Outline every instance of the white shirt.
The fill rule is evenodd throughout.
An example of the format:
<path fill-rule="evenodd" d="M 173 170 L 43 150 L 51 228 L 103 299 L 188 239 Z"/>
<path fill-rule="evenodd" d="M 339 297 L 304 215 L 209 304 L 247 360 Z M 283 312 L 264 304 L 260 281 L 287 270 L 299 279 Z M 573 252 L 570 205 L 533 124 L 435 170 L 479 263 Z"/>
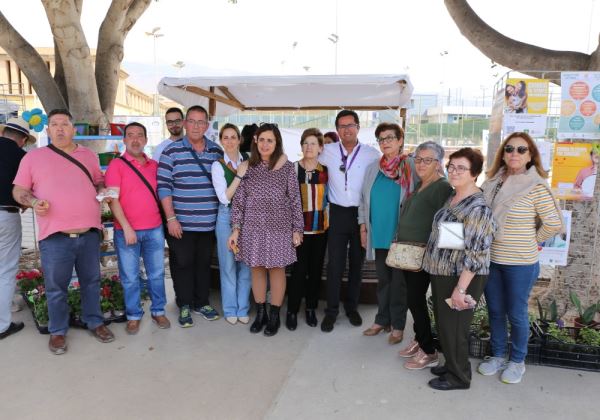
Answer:
<path fill-rule="evenodd" d="M 213 186 L 214 188 L 220 203 L 225 205 L 229 205 L 230 201 L 227 197 L 226 192 L 227 188 L 228 188 L 223 167 L 219 161 L 212 162 L 212 167 L 211 169 Z M 227 165 L 230 161 L 235 170 L 243 160 L 241 154 L 238 153 L 238 158 L 235 162 L 231 160 L 225 152 L 224 156 L 224 160 Z"/>
<path fill-rule="evenodd" d="M 339 143 L 325 144 L 323 151 L 319 157 L 319 162 L 328 167 L 328 197 L 329 201 L 340 206 L 347 207 L 355 207 L 359 206 L 362 187 L 366 170 L 370 164 L 379 159 L 382 154 L 371 146 L 359 142 L 350 155 L 347 154 L 347 150 Z M 347 183 L 345 174 L 339 169 L 343 162 L 340 150 L 340 146 L 344 156 L 347 156 L 346 165 Z"/>
<path fill-rule="evenodd" d="M 170 138 L 166 138 L 168 139 L 163 140 L 160 144 L 155 147 L 152 154 L 152 159 L 158 162 L 160 161 L 160 157 L 162 153 L 167 146 L 173 142 Z"/>

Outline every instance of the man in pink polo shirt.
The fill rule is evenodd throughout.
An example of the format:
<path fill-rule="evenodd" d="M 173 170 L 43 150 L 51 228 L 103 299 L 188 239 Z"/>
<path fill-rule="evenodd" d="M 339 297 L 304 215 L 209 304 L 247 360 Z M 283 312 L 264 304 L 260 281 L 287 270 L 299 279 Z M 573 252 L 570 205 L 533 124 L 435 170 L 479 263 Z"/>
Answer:
<path fill-rule="evenodd" d="M 111 201 L 110 206 L 115 218 L 115 229 L 114 240 L 119 262 L 119 271 L 124 291 L 127 321 L 126 332 L 135 335 L 139 330 L 141 319 L 144 313 L 140 301 L 139 260 L 142 256 L 148 280 L 148 287 L 152 303 L 150 308 L 152 320 L 162 329 L 169 328 L 171 324 L 165 315 L 166 296 L 164 282 L 164 235 L 156 190 L 158 163 L 144 154 L 144 148 L 147 142 L 146 128 L 141 123 L 133 122 L 124 127 L 125 153 L 118 159 L 111 161 L 106 173 L 106 184 L 109 189 L 117 191 L 120 197 Z"/>
<path fill-rule="evenodd" d="M 70 112 L 64 109 L 56 109 L 48 114 L 48 134 L 52 142 L 50 146 L 31 150 L 21 161 L 14 183 L 13 195 L 18 204 L 35 209 L 39 229 L 39 244 L 48 306 L 50 339 L 49 350 L 56 355 L 66 353 L 67 346 L 65 337 L 69 327 L 69 307 L 67 301 L 67 290 L 74 266 L 81 286 L 82 318 L 88 328 L 97 339 L 104 343 L 114 341 L 114 334 L 105 326 L 100 306 L 100 205 L 96 199 L 96 194 L 104 192 L 103 178 L 97 156 L 90 150 L 73 142 L 75 131 Z"/>

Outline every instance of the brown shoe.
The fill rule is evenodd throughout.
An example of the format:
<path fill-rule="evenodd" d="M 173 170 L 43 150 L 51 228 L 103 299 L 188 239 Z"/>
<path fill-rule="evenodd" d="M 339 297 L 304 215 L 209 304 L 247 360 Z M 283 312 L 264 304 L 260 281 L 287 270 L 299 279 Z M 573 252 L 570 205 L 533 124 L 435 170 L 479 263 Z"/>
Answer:
<path fill-rule="evenodd" d="M 139 320 L 129 320 L 130 321 L 127 321 L 126 327 L 125 329 L 128 334 L 133 335 L 137 334 L 139 332 L 139 328 L 141 321 Z"/>
<path fill-rule="evenodd" d="M 363 331 L 363 335 L 368 336 L 373 336 L 377 335 L 382 331 L 390 332 L 390 328 L 389 326 L 385 327 L 380 325 L 374 324 L 372 326 L 367 329 Z"/>
<path fill-rule="evenodd" d="M 438 366 L 439 362 L 437 350 L 432 354 L 427 354 L 420 348 L 415 355 L 410 359 L 404 363 L 404 368 L 412 370 L 418 370 L 430 367 Z"/>
<path fill-rule="evenodd" d="M 401 350 L 398 353 L 400 357 L 404 357 L 406 358 L 414 356 L 418 351 L 420 347 L 419 348 L 419 344 L 417 341 L 413 340 L 408 346 Z"/>
<path fill-rule="evenodd" d="M 67 350 L 66 339 L 64 335 L 51 335 L 49 341 L 49 349 L 53 354 L 58 355 L 64 354 Z"/>
<path fill-rule="evenodd" d="M 115 338 L 113 333 L 104 325 L 100 325 L 100 326 L 91 331 L 92 335 L 99 341 L 103 343 L 108 343 L 114 341 Z"/>
<path fill-rule="evenodd" d="M 388 342 L 390 345 L 394 345 L 399 343 L 402 342 L 403 338 L 403 330 L 393 330 L 391 334 L 390 334 L 388 338 Z"/>
<path fill-rule="evenodd" d="M 162 315 L 154 316 L 154 315 L 151 317 L 153 321 L 157 325 L 159 329 L 167 329 L 171 326 L 170 322 L 166 316 Z"/>

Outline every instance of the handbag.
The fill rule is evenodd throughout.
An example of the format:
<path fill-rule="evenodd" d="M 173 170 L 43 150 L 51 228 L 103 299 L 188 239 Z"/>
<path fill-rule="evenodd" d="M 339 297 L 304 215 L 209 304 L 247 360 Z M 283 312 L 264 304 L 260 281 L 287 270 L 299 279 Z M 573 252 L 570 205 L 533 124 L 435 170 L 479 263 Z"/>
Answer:
<path fill-rule="evenodd" d="M 423 260 L 426 248 L 425 244 L 413 242 L 392 242 L 386 258 L 386 263 L 389 267 L 401 269 L 403 270 L 417 272 L 422 270 Z"/>
<path fill-rule="evenodd" d="M 438 226 L 439 233 L 437 245 L 438 248 L 442 249 L 465 250 L 464 231 L 464 225 L 460 222 L 440 222 Z"/>

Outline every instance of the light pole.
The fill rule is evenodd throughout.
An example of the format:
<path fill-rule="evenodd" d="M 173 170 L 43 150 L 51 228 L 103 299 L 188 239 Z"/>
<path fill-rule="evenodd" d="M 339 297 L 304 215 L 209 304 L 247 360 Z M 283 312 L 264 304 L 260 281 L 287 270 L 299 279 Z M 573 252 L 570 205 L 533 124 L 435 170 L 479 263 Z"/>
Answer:
<path fill-rule="evenodd" d="M 159 27 L 154 27 L 151 32 L 145 32 L 146 36 L 151 36 L 153 39 L 153 58 L 154 62 L 155 90 L 153 104 L 153 115 L 158 117 L 159 113 L 158 88 L 158 74 L 156 40 L 156 39 L 165 35 L 159 32 L 161 28 Z"/>
<path fill-rule="evenodd" d="M 338 70 L 337 66 L 338 64 L 338 43 L 339 39 L 338 32 L 338 0 L 336 0 L 335 5 L 335 32 L 330 34 L 331 35 L 327 39 L 332 42 L 334 45 L 334 74 L 337 74 Z"/>

